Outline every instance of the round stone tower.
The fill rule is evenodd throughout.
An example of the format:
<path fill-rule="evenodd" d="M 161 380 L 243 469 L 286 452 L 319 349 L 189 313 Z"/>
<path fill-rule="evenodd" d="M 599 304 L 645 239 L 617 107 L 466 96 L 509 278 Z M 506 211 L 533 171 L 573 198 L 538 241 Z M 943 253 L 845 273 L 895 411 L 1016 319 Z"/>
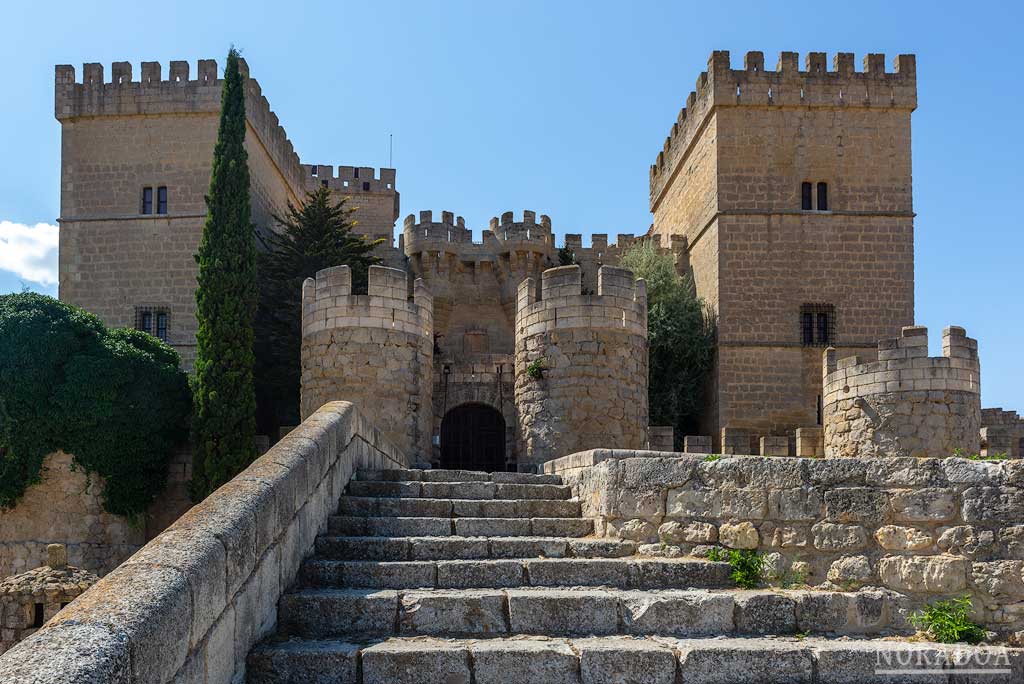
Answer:
<path fill-rule="evenodd" d="M 515 328 L 515 400 L 518 416 L 518 450 L 521 470 L 573 452 L 597 447 L 632 449 L 644 448 L 648 427 L 648 357 L 646 284 L 626 269 L 603 266 L 599 269 L 597 295 L 582 295 L 581 267 L 575 265 L 549 269 L 542 273 L 539 297 L 534 279 L 528 277 L 518 288 Z"/>
<path fill-rule="evenodd" d="M 301 359 L 301 415 L 303 420 L 328 401 L 339 400 L 351 401 L 375 424 L 396 447 L 421 460 L 429 460 L 432 413 L 432 298 L 422 280 L 416 280 L 412 300 L 408 294 L 408 274 L 402 270 L 377 266 L 370 266 L 368 295 L 353 295 L 351 271 L 347 265 L 322 270 L 304 282 Z"/>
<path fill-rule="evenodd" d="M 976 340 L 968 338 L 962 327 L 947 327 L 943 333 L 943 357 L 928 358 L 927 327 L 903 327 L 900 338 L 881 340 L 878 345 L 878 362 L 862 363 L 857 356 L 837 360 L 835 349 L 824 351 L 823 372 L 823 419 L 826 457 L 876 457 L 883 456 L 947 457 L 958 451 L 965 455 L 977 453 L 980 447 L 980 369 Z"/>

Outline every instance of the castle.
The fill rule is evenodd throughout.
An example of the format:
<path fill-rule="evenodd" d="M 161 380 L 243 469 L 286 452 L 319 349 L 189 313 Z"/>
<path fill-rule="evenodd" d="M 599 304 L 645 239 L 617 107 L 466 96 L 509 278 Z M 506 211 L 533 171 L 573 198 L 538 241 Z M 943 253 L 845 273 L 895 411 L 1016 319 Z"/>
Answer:
<path fill-rule="evenodd" d="M 650 168 L 651 229 L 643 236 L 669 251 L 717 316 L 717 344 L 700 432 L 713 438 L 708 446 L 728 453 L 755 453 L 762 438 L 780 451 L 797 452 L 801 443 L 820 445 L 827 400 L 822 383 L 822 350 L 832 347 L 839 356 L 874 356 L 878 339 L 894 337 L 914 322 L 914 237 L 911 162 L 911 115 L 917 105 L 915 56 L 899 55 L 888 72 L 883 55 L 869 54 L 858 72 L 852 54 L 838 53 L 829 69 L 823 53 L 809 53 L 801 70 L 796 53 L 783 52 L 774 71 L 766 69 L 762 52 L 747 52 L 742 69 L 732 69 L 729 52 L 715 51 Z M 577 417 L 554 431 L 589 435 L 568 443 L 553 435 L 534 443 L 536 415 L 545 415 L 524 372 L 538 358 L 550 361 L 561 342 L 534 340 L 525 313 L 557 289 L 544 271 L 560 264 L 550 218 L 530 211 L 493 218 L 477 243 L 462 218 L 449 211 L 406 216 L 396 244 L 392 234 L 400 209 L 395 170 L 301 163 L 256 79 L 246 78 L 247 137 L 254 222 L 260 230 L 273 230 L 273 216 L 320 184 L 358 209 L 356 232 L 386 241 L 377 251 L 384 265 L 409 275 L 375 269 L 367 301 L 358 302 L 340 272 L 319 275 L 307 293 L 307 317 L 323 306 L 321 324 L 304 328 L 322 340 L 303 340 L 313 355 L 302 372 L 316 400 L 304 407 L 304 417 L 340 388 L 336 359 L 324 359 L 333 332 L 363 327 L 363 337 L 348 335 L 341 359 L 373 365 L 383 334 L 409 337 L 364 377 L 371 394 L 405 416 L 392 427 L 426 462 L 490 469 L 532 467 L 564 448 L 605 446 L 589 399 L 559 406 Z M 194 79 L 187 62 L 172 62 L 166 80 L 160 64 L 146 61 L 137 80 L 128 62 L 114 63 L 108 83 L 101 64 L 86 64 L 80 82 L 72 66 L 56 66 L 55 114 L 62 126 L 60 266 L 60 297 L 99 315 L 108 325 L 141 327 L 171 343 L 189 366 L 194 358 L 196 251 L 205 214 L 204 200 L 219 112 L 221 86 L 214 61 L 201 59 Z M 593 234 L 589 248 L 571 233 L 564 240 L 580 272 L 550 277 L 582 279 L 583 300 L 557 299 L 545 320 L 566 322 L 577 307 L 605 297 L 611 308 L 593 321 L 577 318 L 572 329 L 600 336 L 617 317 L 634 316 L 641 293 L 632 285 L 600 287 L 601 273 L 621 279 L 612 269 L 634 236 Z M 639 449 L 651 443 L 645 399 L 614 445 Z M 646 334 L 595 342 L 606 359 L 644 357 Z M 327 314 L 322 294 L 329 288 L 338 305 L 373 313 L 367 317 Z M 1008 450 L 1019 451 L 1020 424 L 993 428 Z M 379 369 L 413 374 L 389 395 Z M 398 332 L 384 319 L 399 316 L 409 324 Z M 590 347 L 582 338 L 574 353 L 582 359 Z M 524 295 L 521 285 L 528 280 L 537 292 Z M 599 393 L 598 382 L 576 388 Z M 623 395 L 637 394 L 630 377 Z"/>

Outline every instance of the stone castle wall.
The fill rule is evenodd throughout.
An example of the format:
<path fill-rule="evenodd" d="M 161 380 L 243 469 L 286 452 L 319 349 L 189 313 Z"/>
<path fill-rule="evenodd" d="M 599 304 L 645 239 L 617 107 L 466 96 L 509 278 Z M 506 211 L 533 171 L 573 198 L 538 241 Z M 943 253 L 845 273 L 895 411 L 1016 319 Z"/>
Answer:
<path fill-rule="evenodd" d="M 87 474 L 81 467 L 73 465 L 73 456 L 56 451 L 44 460 L 40 482 L 28 487 L 14 508 L 0 510 L 0 578 L 24 572 L 36 567 L 46 556 L 46 545 L 55 543 L 66 544 L 69 563 L 101 575 L 108 573 L 139 549 L 146 541 L 145 525 L 133 525 L 124 517 L 105 512 L 102 505 L 103 480 L 97 476 Z"/>
<path fill-rule="evenodd" d="M 413 299 L 409 299 L 408 274 L 404 271 L 378 266 L 370 266 L 368 295 L 353 295 L 351 271 L 347 265 L 318 271 L 315 279 L 306 279 L 303 288 L 301 414 L 304 419 L 329 401 L 345 400 L 376 416 L 376 421 L 386 438 L 407 454 L 428 460 L 431 452 L 431 413 L 433 384 L 432 297 L 421 280 L 416 280 Z"/>
<path fill-rule="evenodd" d="M 332 165 L 301 164 L 306 192 L 321 186 L 330 188 L 335 199 L 346 198 L 348 208 L 356 208 L 352 218 L 355 223 L 354 232 L 367 236 L 373 239 L 384 238 L 386 247 L 393 248 L 394 225 L 399 216 L 400 198 L 396 188 L 396 169 L 382 168 L 378 171 L 371 167 L 338 166 L 336 170 Z"/>
<path fill-rule="evenodd" d="M 645 284 L 626 270 L 603 265 L 598 272 L 597 294 L 583 295 L 580 266 L 564 266 L 543 272 L 539 297 L 534 279 L 526 279 L 519 287 L 516 319 L 515 398 L 518 416 L 520 465 L 537 464 L 572 452 L 601 445 L 613 445 L 617 448 L 643 448 L 647 441 L 648 419 L 647 305 Z M 542 377 L 531 377 L 528 367 L 535 362 L 542 366 Z"/>
<path fill-rule="evenodd" d="M 823 364 L 825 453 L 827 457 L 884 456 L 946 457 L 958 452 L 966 455 L 978 453 L 980 442 L 980 370 L 976 340 L 967 337 L 963 328 L 949 327 L 943 331 L 943 357 L 929 358 L 927 328 L 904 327 L 900 337 L 881 341 L 878 346 L 878 362 L 861 363 L 857 356 L 837 360 L 834 349 L 825 351 Z"/>
<path fill-rule="evenodd" d="M 1024 461 L 982 462 L 958 458 L 814 459 L 684 456 L 662 453 L 595 449 L 546 463 L 543 472 L 560 474 L 583 504 L 583 515 L 595 518 L 601 536 L 639 540 L 641 554 L 668 555 L 702 554 L 712 546 L 756 550 L 765 556 L 768 572 L 781 581 L 850 590 L 860 587 L 883 587 L 903 595 L 902 610 L 906 613 L 934 600 L 968 594 L 973 598 L 977 621 L 1002 634 L 1024 628 L 1024 520 Z"/>
<path fill-rule="evenodd" d="M 982 456 L 1004 455 L 1008 458 L 1024 458 L 1024 418 L 1020 417 L 1016 411 L 1007 411 L 1000 408 L 982 409 L 981 420 Z"/>
<path fill-rule="evenodd" d="M 803 304 L 834 306 L 834 337 L 828 342 L 849 354 L 865 352 L 913 321 L 913 219 L 911 157 L 911 114 L 916 106 L 916 62 L 912 55 L 897 56 L 893 73 L 886 71 L 883 55 L 867 55 L 862 71 L 856 71 L 852 54 L 839 53 L 829 69 L 823 53 L 809 53 L 801 70 L 795 53 L 782 53 L 775 71 L 767 70 L 762 52 L 747 52 L 742 69 L 732 69 L 729 52 L 714 52 L 671 130 L 650 172 L 650 202 L 654 236 L 686 238 L 688 265 L 698 292 L 718 314 L 718 345 L 701 432 L 717 436 L 722 428 L 750 429 L 763 434 L 791 435 L 796 428 L 818 424 L 820 346 L 803 346 L 800 313 Z M 802 210 L 801 183 L 828 183 L 828 210 Z"/>

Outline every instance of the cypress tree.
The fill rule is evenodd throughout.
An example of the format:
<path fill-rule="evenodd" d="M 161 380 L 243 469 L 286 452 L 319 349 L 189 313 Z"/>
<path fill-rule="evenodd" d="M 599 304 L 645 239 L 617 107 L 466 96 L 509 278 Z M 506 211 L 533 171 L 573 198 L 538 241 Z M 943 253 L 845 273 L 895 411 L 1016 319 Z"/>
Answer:
<path fill-rule="evenodd" d="M 239 53 L 232 47 L 225 67 L 218 134 L 213 157 L 205 223 L 197 256 L 199 274 L 196 295 L 198 328 L 195 370 L 193 435 L 195 448 L 192 487 L 192 498 L 200 500 L 245 468 L 255 457 L 255 416 L 253 328 L 257 297 L 256 282 L 256 249 L 250 215 L 250 180 L 244 141 L 246 125 L 243 77 L 239 71 Z"/>

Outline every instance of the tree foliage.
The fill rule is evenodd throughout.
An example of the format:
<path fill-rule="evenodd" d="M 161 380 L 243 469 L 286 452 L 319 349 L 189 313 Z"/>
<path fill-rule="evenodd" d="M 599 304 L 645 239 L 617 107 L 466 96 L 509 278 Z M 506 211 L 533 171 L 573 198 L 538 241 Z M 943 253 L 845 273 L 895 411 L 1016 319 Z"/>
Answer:
<path fill-rule="evenodd" d="M 218 134 L 214 150 L 205 222 L 197 256 L 199 271 L 196 295 L 198 328 L 193 433 L 195 447 L 192 488 L 193 499 L 200 500 L 246 467 L 255 458 L 255 399 L 253 383 L 253 323 L 256 307 L 256 248 L 250 216 L 250 179 L 244 142 L 246 123 L 243 76 L 239 73 L 239 52 L 231 48 L 225 69 Z"/>
<path fill-rule="evenodd" d="M 256 349 L 257 369 L 257 394 L 261 430 L 273 435 L 279 426 L 297 424 L 299 417 L 301 322 L 301 292 L 303 281 L 325 268 L 342 265 L 351 266 L 355 290 L 366 291 L 369 266 L 380 262 L 371 251 L 384 240 L 371 241 L 351 231 L 357 223 L 351 219 L 354 211 L 346 206 L 346 200 L 334 201 L 329 188 L 319 187 L 306 195 L 298 208 L 290 203 L 284 216 L 275 216 L 280 230 L 258 235 L 265 248 L 260 254 L 258 262 L 259 300 Z"/>
<path fill-rule="evenodd" d="M 649 399 L 650 421 L 652 425 L 672 425 L 678 442 L 686 434 L 692 434 L 697 425 L 702 407 L 704 383 L 712 361 L 714 334 L 713 317 L 703 301 L 696 296 L 691 279 L 677 275 L 673 255 L 662 251 L 648 241 L 642 241 L 631 246 L 622 256 L 621 265 L 632 270 L 637 278 L 645 278 L 648 295 L 649 375 Z"/>
<path fill-rule="evenodd" d="M 176 444 L 186 441 L 190 399 L 186 375 L 179 367 L 179 355 L 163 342 L 143 332 L 127 329 L 107 330 L 96 316 L 45 295 L 25 293 L 0 296 L 0 508 L 14 506 L 29 485 L 39 481 L 44 456 L 59 449 L 74 456 L 74 461 L 87 472 L 104 477 L 103 508 L 112 513 L 129 516 L 141 514 L 166 484 L 167 465 Z"/>

